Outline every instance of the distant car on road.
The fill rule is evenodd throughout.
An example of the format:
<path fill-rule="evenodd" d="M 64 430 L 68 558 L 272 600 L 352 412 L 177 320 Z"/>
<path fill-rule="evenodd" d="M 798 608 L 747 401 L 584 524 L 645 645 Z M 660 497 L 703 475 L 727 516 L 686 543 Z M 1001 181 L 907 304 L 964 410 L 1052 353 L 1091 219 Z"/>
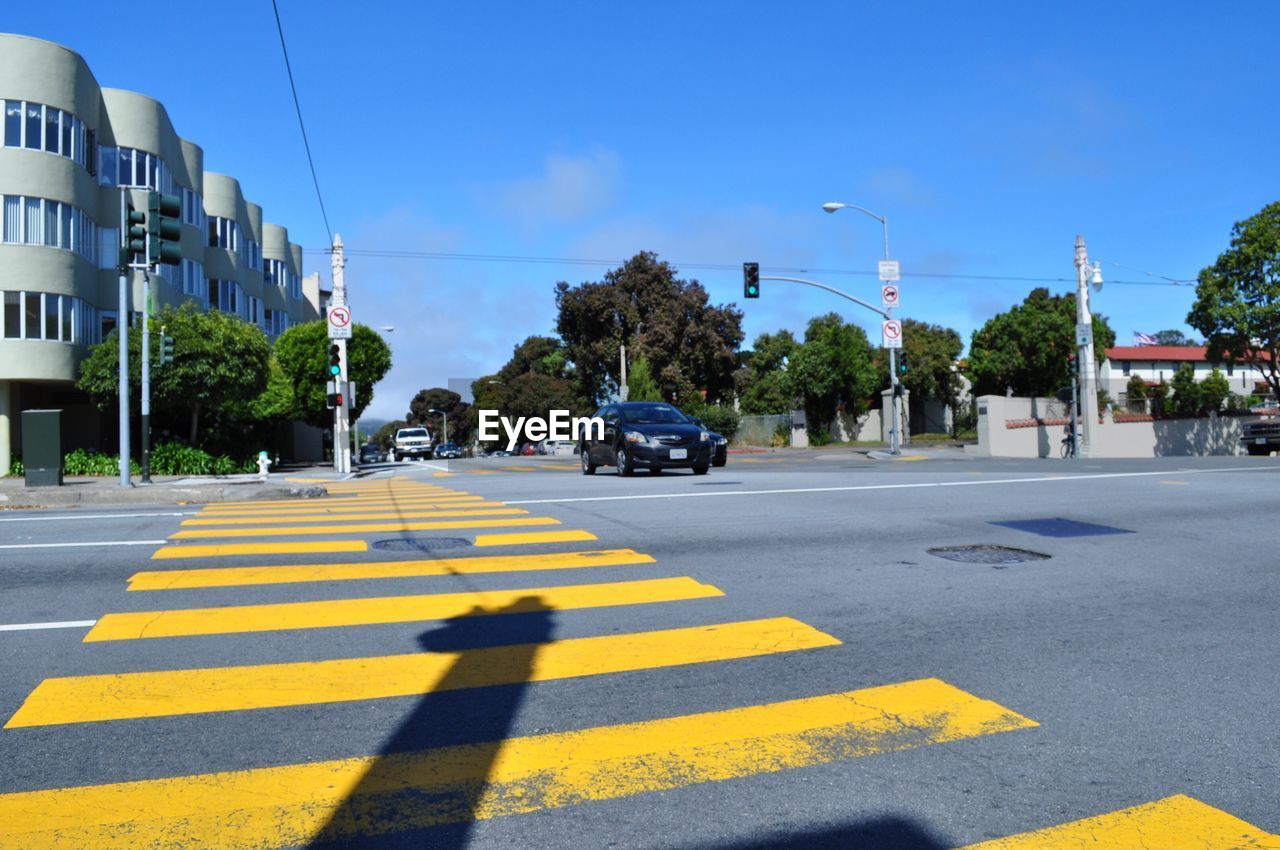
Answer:
<path fill-rule="evenodd" d="M 713 446 L 710 434 L 670 404 L 658 402 L 623 402 L 604 406 L 594 414 L 604 422 L 603 439 L 596 439 L 589 434 L 581 440 L 580 449 L 583 474 L 592 475 L 598 466 L 614 466 L 619 475 L 631 475 L 636 468 L 646 468 L 655 474 L 667 468 L 690 468 L 697 475 L 706 474 L 712 462 Z"/>
<path fill-rule="evenodd" d="M 431 458 L 432 452 L 430 432 L 424 428 L 419 427 L 415 428 L 404 428 L 397 430 L 394 440 L 394 459 L 401 461 L 414 458 L 421 459 Z"/>
<path fill-rule="evenodd" d="M 1271 417 L 1256 421 L 1244 423 L 1242 429 L 1241 443 L 1249 455 L 1266 455 L 1274 451 L 1280 450 L 1280 418 Z"/>
<path fill-rule="evenodd" d="M 369 464 L 382 462 L 385 458 L 385 454 L 379 445 L 370 443 L 361 446 L 359 452 L 358 462 L 362 464 Z"/>
<path fill-rule="evenodd" d="M 462 450 L 458 445 L 450 442 L 441 444 L 435 448 L 434 455 L 435 459 L 454 459 L 462 457 Z"/>

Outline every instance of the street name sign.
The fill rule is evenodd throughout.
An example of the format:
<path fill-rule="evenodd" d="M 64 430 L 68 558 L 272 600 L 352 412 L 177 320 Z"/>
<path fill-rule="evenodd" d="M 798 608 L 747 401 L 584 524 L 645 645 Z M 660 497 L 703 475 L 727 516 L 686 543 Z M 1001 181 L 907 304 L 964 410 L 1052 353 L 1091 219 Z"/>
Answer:
<path fill-rule="evenodd" d="M 886 349 L 900 349 L 903 347 L 902 338 L 902 330 L 901 321 L 894 319 L 882 321 L 882 347 Z"/>
<path fill-rule="evenodd" d="M 351 314 L 349 308 L 342 306 L 331 306 L 327 312 L 328 335 L 329 339 L 352 339 Z"/>

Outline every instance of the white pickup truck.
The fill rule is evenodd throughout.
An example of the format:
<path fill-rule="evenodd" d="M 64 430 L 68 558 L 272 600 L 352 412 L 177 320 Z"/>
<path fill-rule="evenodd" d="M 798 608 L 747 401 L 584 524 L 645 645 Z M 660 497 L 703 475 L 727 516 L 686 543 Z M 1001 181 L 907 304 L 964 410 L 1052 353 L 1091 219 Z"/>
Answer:
<path fill-rule="evenodd" d="M 399 429 L 395 434 L 391 460 L 425 459 L 432 457 L 432 443 L 430 432 L 421 427 Z"/>

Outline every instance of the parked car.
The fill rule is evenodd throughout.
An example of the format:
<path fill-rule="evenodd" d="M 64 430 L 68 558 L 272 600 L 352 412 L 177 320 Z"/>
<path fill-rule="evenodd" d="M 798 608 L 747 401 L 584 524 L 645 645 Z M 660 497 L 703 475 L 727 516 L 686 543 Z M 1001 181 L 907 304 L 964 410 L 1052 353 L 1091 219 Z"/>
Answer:
<path fill-rule="evenodd" d="M 551 456 L 570 456 L 576 453 L 573 441 L 557 440 L 545 440 L 539 444 L 539 454 Z"/>
<path fill-rule="evenodd" d="M 581 441 L 580 450 L 583 475 L 593 475 L 598 466 L 614 466 L 620 475 L 631 475 L 636 468 L 648 469 L 655 474 L 666 468 L 690 468 L 697 475 L 706 474 L 712 461 L 714 447 L 709 432 L 697 425 L 672 405 L 659 402 L 623 402 L 604 406 L 594 414 L 604 421 L 603 439 L 596 439 L 588 433 Z"/>
<path fill-rule="evenodd" d="M 1249 455 L 1266 455 L 1274 451 L 1280 450 L 1280 418 L 1273 417 L 1244 423 L 1242 429 L 1241 443 Z"/>
<path fill-rule="evenodd" d="M 393 459 L 401 461 L 414 458 L 421 459 L 431 458 L 432 452 L 430 432 L 424 428 L 419 427 L 415 428 L 404 428 L 397 430 L 394 438 Z"/>
<path fill-rule="evenodd" d="M 454 459 L 462 457 L 462 450 L 457 444 L 451 443 L 443 443 L 437 446 L 434 451 L 434 457 L 438 459 Z"/>
<path fill-rule="evenodd" d="M 536 452 L 534 444 L 528 443 L 521 448 L 518 453 L 522 456 L 534 456 Z"/>
<path fill-rule="evenodd" d="M 386 456 L 381 447 L 376 444 L 371 443 L 360 446 L 358 461 L 361 464 L 369 464 L 378 463 L 384 461 Z"/>
<path fill-rule="evenodd" d="M 713 445 L 712 466 L 718 468 L 727 466 L 727 448 L 728 440 L 723 436 L 715 432 L 707 430 Z M 705 423 L 701 420 L 695 417 L 689 417 L 690 421 L 702 428 L 706 429 Z"/>

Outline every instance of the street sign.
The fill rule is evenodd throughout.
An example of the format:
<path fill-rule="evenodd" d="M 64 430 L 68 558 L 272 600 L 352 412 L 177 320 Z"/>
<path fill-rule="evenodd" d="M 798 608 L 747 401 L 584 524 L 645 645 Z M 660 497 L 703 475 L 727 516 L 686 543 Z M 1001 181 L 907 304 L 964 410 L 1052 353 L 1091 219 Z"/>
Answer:
<path fill-rule="evenodd" d="M 1093 340 L 1091 323 L 1078 323 L 1076 328 L 1077 336 L 1077 346 L 1087 346 L 1092 344 Z"/>
<path fill-rule="evenodd" d="M 902 338 L 902 326 L 899 320 L 891 319 L 883 321 L 882 326 L 882 348 L 889 349 L 900 349 L 903 347 Z"/>
<path fill-rule="evenodd" d="M 328 338 L 333 339 L 352 339 L 351 315 L 349 308 L 342 306 L 331 306 L 328 311 L 327 317 L 328 329 Z"/>
<path fill-rule="evenodd" d="M 884 284 L 882 287 L 882 307 L 887 310 L 895 308 L 899 306 L 899 292 L 897 284 Z"/>
<path fill-rule="evenodd" d="M 880 260 L 878 263 L 879 279 L 885 282 L 895 282 L 900 280 L 900 269 L 899 262 L 895 260 Z"/>

